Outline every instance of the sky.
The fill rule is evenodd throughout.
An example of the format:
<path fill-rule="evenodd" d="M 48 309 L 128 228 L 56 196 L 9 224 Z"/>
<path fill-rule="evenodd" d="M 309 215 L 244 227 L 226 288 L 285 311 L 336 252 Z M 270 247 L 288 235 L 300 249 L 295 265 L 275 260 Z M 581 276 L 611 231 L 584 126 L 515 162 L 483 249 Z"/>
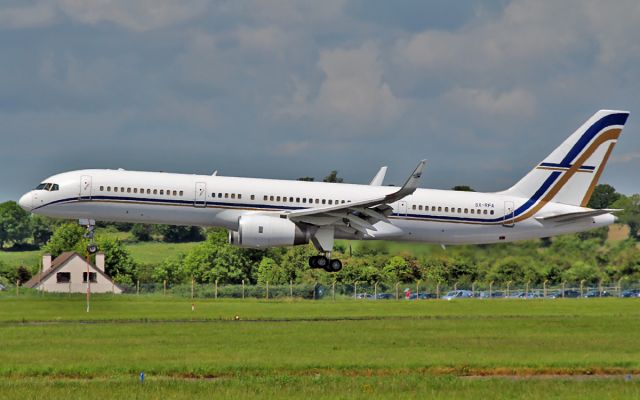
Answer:
<path fill-rule="evenodd" d="M 623 109 L 632 113 L 601 181 L 627 194 L 640 192 L 637 172 L 640 166 L 640 30 L 640 2 L 635 0 L 610 2 L 585 0 L 548 1 L 348 0 L 2 0 L 0 8 L 0 201 L 15 199 L 52 174 L 74 169 L 104 168 L 210 174 L 217 169 L 221 175 L 292 179 L 304 176 L 321 178 L 334 169 L 348 182 L 367 183 L 384 164 L 390 168 L 385 183 L 401 184 L 421 158 L 429 160 L 420 186 L 444 189 L 463 184 L 482 191 L 505 190 L 530 170 L 598 109 Z"/>

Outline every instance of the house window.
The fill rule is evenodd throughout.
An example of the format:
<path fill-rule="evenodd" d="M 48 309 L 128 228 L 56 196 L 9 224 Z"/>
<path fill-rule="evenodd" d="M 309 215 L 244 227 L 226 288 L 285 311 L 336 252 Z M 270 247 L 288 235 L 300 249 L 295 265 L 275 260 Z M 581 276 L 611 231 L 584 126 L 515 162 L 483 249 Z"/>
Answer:
<path fill-rule="evenodd" d="M 71 273 L 69 272 L 58 272 L 56 275 L 57 284 L 58 283 L 69 283 L 71 280 Z"/>
<path fill-rule="evenodd" d="M 93 272 L 89 272 L 89 278 L 91 283 L 96 283 L 97 281 L 97 273 Z M 87 282 L 87 272 L 83 272 L 83 278 L 82 282 L 85 283 Z"/>

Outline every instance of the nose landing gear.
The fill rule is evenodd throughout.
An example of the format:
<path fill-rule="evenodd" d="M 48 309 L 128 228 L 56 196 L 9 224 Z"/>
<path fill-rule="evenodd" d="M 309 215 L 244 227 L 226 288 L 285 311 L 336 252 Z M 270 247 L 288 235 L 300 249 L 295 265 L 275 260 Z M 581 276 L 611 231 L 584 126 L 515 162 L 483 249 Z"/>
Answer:
<path fill-rule="evenodd" d="M 89 254 L 94 254 L 98 251 L 98 247 L 95 242 L 94 236 L 95 234 L 95 221 L 91 219 L 80 219 L 79 224 L 85 227 L 86 233 L 82 237 L 89 239 L 90 243 L 88 244 L 86 249 Z"/>

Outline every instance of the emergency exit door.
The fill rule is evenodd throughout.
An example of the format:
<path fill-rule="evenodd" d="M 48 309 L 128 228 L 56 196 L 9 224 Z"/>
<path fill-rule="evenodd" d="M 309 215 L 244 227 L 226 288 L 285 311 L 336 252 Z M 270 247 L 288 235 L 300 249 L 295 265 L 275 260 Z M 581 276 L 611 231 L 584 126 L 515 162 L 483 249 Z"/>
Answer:
<path fill-rule="evenodd" d="M 195 187 L 195 191 L 194 206 L 197 207 L 206 207 L 206 198 L 207 200 L 206 191 L 206 183 L 202 182 L 197 182 Z"/>

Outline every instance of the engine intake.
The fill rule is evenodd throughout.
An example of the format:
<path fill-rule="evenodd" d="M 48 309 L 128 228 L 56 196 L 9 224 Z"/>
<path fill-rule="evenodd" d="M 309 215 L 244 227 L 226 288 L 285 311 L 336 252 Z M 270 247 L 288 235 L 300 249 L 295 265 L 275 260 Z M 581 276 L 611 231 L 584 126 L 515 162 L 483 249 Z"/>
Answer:
<path fill-rule="evenodd" d="M 288 219 L 282 218 L 278 216 L 260 215 L 246 215 L 239 218 L 239 231 L 229 231 L 229 243 L 236 246 L 248 248 L 262 248 L 297 245 L 309 243 L 309 233 L 299 227 Z"/>

